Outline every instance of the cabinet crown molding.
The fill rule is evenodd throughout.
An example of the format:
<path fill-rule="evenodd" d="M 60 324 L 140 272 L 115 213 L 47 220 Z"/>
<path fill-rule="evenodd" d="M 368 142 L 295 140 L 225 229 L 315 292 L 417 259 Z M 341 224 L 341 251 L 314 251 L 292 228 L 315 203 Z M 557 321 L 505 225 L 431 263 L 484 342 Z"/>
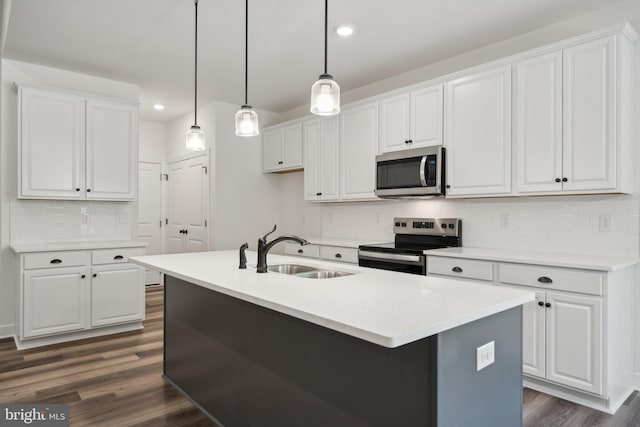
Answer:
<path fill-rule="evenodd" d="M 114 102 L 124 104 L 139 106 L 140 102 L 137 100 L 126 98 L 111 97 L 95 93 L 78 91 L 76 90 L 58 87 L 39 84 L 39 83 L 19 81 L 14 81 L 11 86 L 13 92 L 17 94 L 20 88 L 30 88 L 39 89 L 73 95 L 85 98 L 89 98 L 102 101 Z"/>

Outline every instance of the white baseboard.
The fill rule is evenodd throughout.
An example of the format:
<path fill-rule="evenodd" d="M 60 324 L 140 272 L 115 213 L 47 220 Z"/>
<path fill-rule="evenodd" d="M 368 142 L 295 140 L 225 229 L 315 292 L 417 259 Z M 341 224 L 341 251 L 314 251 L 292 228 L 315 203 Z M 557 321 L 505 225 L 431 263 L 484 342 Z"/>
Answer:
<path fill-rule="evenodd" d="M 0 325 L 0 339 L 12 337 L 14 336 L 14 327 L 13 323 L 8 325 Z"/>
<path fill-rule="evenodd" d="M 635 389 L 636 390 L 640 391 L 640 373 L 638 372 L 634 372 L 633 377 L 633 386 Z"/>

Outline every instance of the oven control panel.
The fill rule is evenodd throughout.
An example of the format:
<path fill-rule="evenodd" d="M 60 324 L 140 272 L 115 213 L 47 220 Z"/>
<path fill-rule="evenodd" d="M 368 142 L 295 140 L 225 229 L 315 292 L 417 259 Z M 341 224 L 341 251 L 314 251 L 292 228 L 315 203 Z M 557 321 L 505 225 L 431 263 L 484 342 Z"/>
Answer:
<path fill-rule="evenodd" d="M 461 225 L 461 219 L 457 218 L 394 218 L 394 234 L 434 235 L 449 236 L 459 236 Z"/>

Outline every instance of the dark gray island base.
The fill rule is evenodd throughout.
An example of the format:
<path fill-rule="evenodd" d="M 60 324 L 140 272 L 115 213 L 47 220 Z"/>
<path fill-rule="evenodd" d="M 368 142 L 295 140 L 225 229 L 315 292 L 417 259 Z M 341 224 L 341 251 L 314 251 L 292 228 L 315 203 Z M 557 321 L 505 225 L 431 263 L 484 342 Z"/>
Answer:
<path fill-rule="evenodd" d="M 226 427 L 262 426 L 266 427 L 393 426 L 522 426 L 522 310 L 519 306 L 396 348 L 387 348 L 338 332 L 169 276 L 165 276 L 164 377 L 213 419 Z M 476 372 L 476 347 L 495 340 L 495 363 Z"/>

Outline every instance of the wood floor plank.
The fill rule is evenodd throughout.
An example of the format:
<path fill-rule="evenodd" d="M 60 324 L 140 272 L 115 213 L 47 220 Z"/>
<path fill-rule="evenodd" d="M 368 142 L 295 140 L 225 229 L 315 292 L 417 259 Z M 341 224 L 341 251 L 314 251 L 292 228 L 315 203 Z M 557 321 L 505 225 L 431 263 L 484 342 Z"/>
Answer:
<path fill-rule="evenodd" d="M 175 427 L 219 427 L 162 379 L 163 327 L 163 288 L 159 287 L 146 288 L 146 319 L 142 330 L 93 338 L 17 352 L 12 339 L 0 339 L 0 403 L 65 403 L 70 405 L 71 426 L 109 427 L 120 426 L 152 427 L 168 426 Z M 606 414 L 529 389 L 523 389 L 523 425 L 527 427 L 623 427 L 640 426 L 640 397 L 636 392 L 614 416 Z"/>

